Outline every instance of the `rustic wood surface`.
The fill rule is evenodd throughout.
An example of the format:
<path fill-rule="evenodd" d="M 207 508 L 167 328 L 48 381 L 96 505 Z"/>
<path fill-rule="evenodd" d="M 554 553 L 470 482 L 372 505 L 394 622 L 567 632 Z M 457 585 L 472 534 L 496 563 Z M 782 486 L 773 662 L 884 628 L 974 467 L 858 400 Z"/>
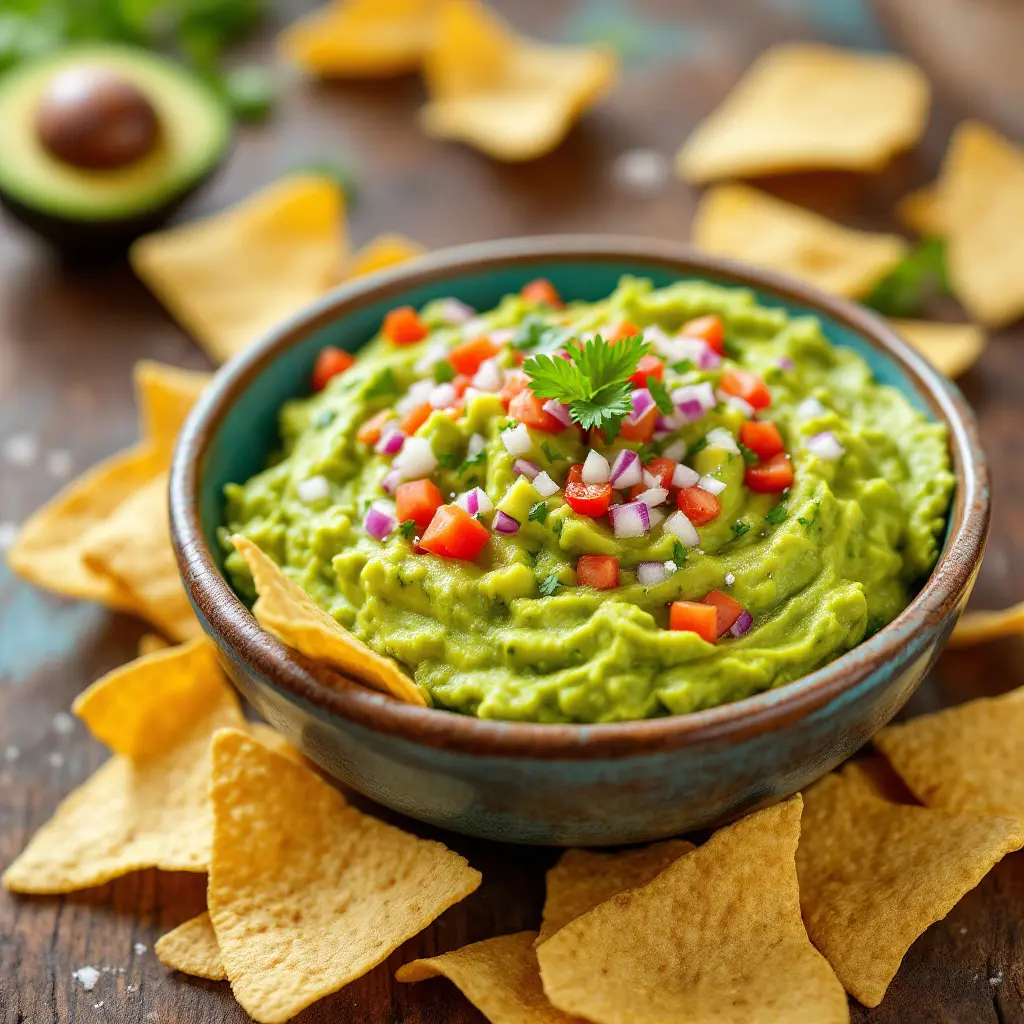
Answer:
<path fill-rule="evenodd" d="M 422 92 L 418 79 L 318 86 L 285 75 L 283 102 L 268 125 L 245 129 L 223 174 L 189 211 L 218 209 L 291 167 L 319 157 L 349 158 L 357 168 L 360 194 L 350 217 L 357 244 L 383 230 L 399 230 L 431 247 L 507 235 L 602 230 L 684 239 L 696 193 L 674 180 L 652 195 L 629 194 L 613 182 L 610 164 L 623 150 L 648 146 L 670 155 L 696 121 L 719 100 L 756 53 L 775 40 L 817 36 L 852 45 L 879 43 L 882 31 L 861 8 L 840 1 L 763 0 L 743 6 L 702 1 L 579 3 L 507 0 L 499 5 L 521 28 L 552 39 L 619 26 L 631 59 L 617 93 L 579 126 L 557 152 L 528 166 L 502 167 L 458 146 L 429 142 L 414 127 Z M 0 459 L 0 524 L 17 524 L 73 474 L 132 441 L 136 433 L 129 369 L 142 356 L 199 368 L 205 358 L 122 264 L 83 272 L 64 269 L 39 242 L 7 223 L 0 226 L 0 443 L 22 435 L 40 438 L 39 458 L 23 466 Z M 144 872 L 65 899 L 0 897 L 0 1024 L 74 1022 L 219 1024 L 246 1020 L 225 985 L 192 980 L 163 969 L 151 950 L 158 935 L 203 908 L 203 878 Z M 84 685 L 133 656 L 143 623 L 38 592 L 0 568 L 0 866 L 9 863 L 62 797 L 104 761 L 104 750 L 63 714 Z M 1008 858 L 912 948 L 883 1005 L 871 1012 L 851 1003 L 856 1022 L 1024 1023 L 1024 853 Z M 302 1014 L 302 1023 L 463 1024 L 483 1020 L 446 981 L 404 987 L 393 982 L 394 969 L 408 959 L 538 924 L 544 871 L 553 851 L 513 849 L 451 837 L 449 841 L 484 872 L 484 886 L 365 978 Z M 989 553 L 978 584 L 975 607 L 996 607 L 1024 597 L 1024 475 L 1018 473 L 1024 422 L 1024 325 L 1001 333 L 962 384 L 975 409 L 994 469 L 995 512 Z M 928 136 L 920 150 L 872 179 L 827 174 L 778 180 L 770 187 L 854 224 L 886 227 L 893 199 L 932 176 L 952 123 L 966 115 L 995 116 L 1004 103 L 979 86 L 969 101 L 939 92 Z M 1024 684 L 1024 646 L 1012 640 L 946 656 L 907 710 L 913 713 Z M 102 970 L 96 988 L 87 992 L 72 973 L 86 964 Z M 250 56 L 268 52 L 275 23 L 249 45 Z M 949 32 L 957 32 L 956 9 L 946 2 Z"/>

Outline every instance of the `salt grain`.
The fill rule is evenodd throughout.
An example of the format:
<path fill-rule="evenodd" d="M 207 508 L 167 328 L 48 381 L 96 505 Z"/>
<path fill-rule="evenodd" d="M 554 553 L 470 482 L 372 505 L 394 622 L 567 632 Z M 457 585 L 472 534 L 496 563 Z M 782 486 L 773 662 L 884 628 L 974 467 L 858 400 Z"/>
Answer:
<path fill-rule="evenodd" d="M 0 552 L 5 551 L 12 546 L 16 538 L 18 531 L 17 525 L 12 522 L 4 521 L 0 523 Z"/>
<path fill-rule="evenodd" d="M 6 439 L 0 447 L 0 455 L 10 464 L 19 468 L 28 468 L 36 462 L 39 456 L 39 440 L 36 436 L 26 433 L 13 435 Z"/>
<path fill-rule="evenodd" d="M 670 169 L 669 160 L 664 154 L 652 149 L 637 148 L 622 153 L 612 164 L 612 176 L 615 183 L 626 190 L 639 193 L 651 193 L 663 187 L 669 177 Z"/>
<path fill-rule="evenodd" d="M 47 472 L 52 476 L 59 479 L 63 479 L 69 475 L 73 467 L 72 458 L 70 452 L 63 450 L 53 450 L 46 455 L 44 464 Z"/>
<path fill-rule="evenodd" d="M 5 751 L 5 760 L 9 762 L 14 762 L 20 757 L 20 749 L 14 745 L 8 745 Z"/>
<path fill-rule="evenodd" d="M 68 735 L 74 730 L 75 724 L 75 719 L 69 714 L 65 712 L 58 712 L 54 717 L 52 721 L 52 727 L 54 731 L 60 735 Z"/>
<path fill-rule="evenodd" d="M 62 753 L 56 751 L 49 753 L 48 760 L 52 767 L 59 768 L 64 764 L 64 757 Z"/>
<path fill-rule="evenodd" d="M 146 945 L 140 942 L 134 942 L 133 948 L 135 955 L 140 956 L 144 955 L 147 952 L 148 948 Z"/>
<path fill-rule="evenodd" d="M 79 982 L 86 991 L 92 991 L 100 977 L 100 972 L 97 968 L 90 966 L 85 966 L 73 972 L 72 977 Z"/>

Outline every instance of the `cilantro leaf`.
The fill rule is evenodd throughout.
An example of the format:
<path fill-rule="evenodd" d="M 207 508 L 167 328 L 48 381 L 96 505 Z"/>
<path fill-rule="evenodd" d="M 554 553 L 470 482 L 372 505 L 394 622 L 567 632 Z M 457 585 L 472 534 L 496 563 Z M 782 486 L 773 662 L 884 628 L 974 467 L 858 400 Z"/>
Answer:
<path fill-rule="evenodd" d="M 556 536 L 560 535 L 564 526 L 564 519 L 555 519 L 552 523 L 551 527 L 552 531 Z"/>
<path fill-rule="evenodd" d="M 551 575 L 542 580 L 538 585 L 538 590 L 541 595 L 546 597 L 555 595 L 561 587 L 561 583 L 557 576 Z"/>
<path fill-rule="evenodd" d="M 688 550 L 679 539 L 675 539 L 673 547 L 673 560 L 677 567 L 681 567 L 685 564 L 688 554 Z"/>
<path fill-rule="evenodd" d="M 788 509 L 786 501 L 782 501 L 771 509 L 765 514 L 765 520 L 773 525 L 778 525 L 785 521 L 788 515 Z"/>
<path fill-rule="evenodd" d="M 676 411 L 675 406 L 664 384 L 656 378 L 652 376 L 647 378 L 647 387 L 657 407 L 662 414 L 666 416 L 671 416 Z"/>
<path fill-rule="evenodd" d="M 741 520 L 731 523 L 731 530 L 733 535 L 733 539 L 737 539 L 751 530 L 751 525 Z"/>
<path fill-rule="evenodd" d="M 946 271 L 946 243 L 939 239 L 927 239 L 915 248 L 877 284 L 865 300 L 865 304 L 887 316 L 906 317 L 919 315 L 929 300 L 937 296 L 946 296 L 951 294 Z"/>
<path fill-rule="evenodd" d="M 461 475 L 469 469 L 486 461 L 486 449 L 482 449 L 475 454 L 467 457 L 460 465 L 458 471 Z"/>
<path fill-rule="evenodd" d="M 541 444 L 541 448 L 546 458 L 552 463 L 566 460 L 568 457 L 554 449 L 547 440 L 542 440 Z"/>
<path fill-rule="evenodd" d="M 416 529 L 416 522 L 412 518 L 399 524 L 397 528 L 404 538 L 410 539 L 414 536 Z"/>
<path fill-rule="evenodd" d="M 751 449 L 739 441 L 738 446 L 745 462 L 749 467 L 757 464 L 759 460 L 757 454 Z"/>
<path fill-rule="evenodd" d="M 385 367 L 367 388 L 363 397 L 368 400 L 375 398 L 397 394 L 398 388 L 394 373 L 391 367 Z"/>
<path fill-rule="evenodd" d="M 528 520 L 535 522 L 542 523 L 546 520 L 549 510 L 546 502 L 542 501 L 535 504 L 529 509 L 528 516 Z"/>

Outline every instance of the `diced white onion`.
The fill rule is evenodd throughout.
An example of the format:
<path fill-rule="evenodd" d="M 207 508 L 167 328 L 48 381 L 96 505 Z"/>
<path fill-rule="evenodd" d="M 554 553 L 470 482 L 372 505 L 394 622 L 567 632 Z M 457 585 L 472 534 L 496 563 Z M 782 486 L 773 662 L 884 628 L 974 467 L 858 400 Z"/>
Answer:
<path fill-rule="evenodd" d="M 663 487 L 657 486 L 648 489 L 639 494 L 635 500 L 641 501 L 650 507 L 654 507 L 663 504 L 668 497 L 668 490 Z"/>
<path fill-rule="evenodd" d="M 501 389 L 503 380 L 502 372 L 496 360 L 492 358 L 484 361 L 478 369 L 472 380 L 472 385 L 483 392 L 496 392 Z"/>
<path fill-rule="evenodd" d="M 514 456 L 524 455 L 532 451 L 533 445 L 528 429 L 525 424 L 519 423 L 513 428 L 502 431 L 500 435 L 502 442 L 508 453 Z"/>
<path fill-rule="evenodd" d="M 653 562 L 649 561 L 639 563 L 637 567 L 637 580 L 643 586 L 647 587 L 654 586 L 664 581 L 667 575 L 667 572 L 664 564 L 660 562 Z"/>
<path fill-rule="evenodd" d="M 712 476 L 706 475 L 698 479 L 696 486 L 701 489 L 716 496 L 722 493 L 727 487 L 726 483 Z"/>
<path fill-rule="evenodd" d="M 611 470 L 607 460 L 596 451 L 590 450 L 583 464 L 581 478 L 584 484 L 600 484 L 609 482 Z"/>
<path fill-rule="evenodd" d="M 659 508 L 649 507 L 649 528 L 652 529 L 661 524 L 665 517 L 664 512 Z"/>
<path fill-rule="evenodd" d="M 401 416 L 428 402 L 435 385 L 431 379 L 417 381 L 412 384 L 407 392 L 395 405 L 396 412 Z"/>
<path fill-rule="evenodd" d="M 735 575 L 731 572 L 725 576 L 725 584 L 730 587 L 735 583 Z"/>
<path fill-rule="evenodd" d="M 329 498 L 331 493 L 329 481 L 322 475 L 316 475 L 299 482 L 296 486 L 296 492 L 300 500 L 307 505 Z"/>
<path fill-rule="evenodd" d="M 508 344 L 512 340 L 516 333 L 517 329 L 512 327 L 496 328 L 487 332 L 487 336 L 492 343 L 498 346 L 502 346 Z"/>
<path fill-rule="evenodd" d="M 664 530 L 676 537 L 685 545 L 690 548 L 695 548 L 699 546 L 700 540 L 697 530 L 682 511 L 677 511 L 668 517 L 664 524 Z"/>
<path fill-rule="evenodd" d="M 609 517 L 613 533 L 616 538 L 637 538 L 645 535 L 650 530 L 650 510 L 646 504 L 637 501 L 634 501 L 609 509 Z"/>
<path fill-rule="evenodd" d="M 754 407 L 741 397 L 728 394 L 720 390 L 716 393 L 719 400 L 730 406 L 740 412 L 745 418 L 749 419 L 753 417 L 755 413 Z"/>
<path fill-rule="evenodd" d="M 725 428 L 717 427 L 708 432 L 706 439 L 709 446 L 717 447 L 723 450 L 739 454 L 739 449 L 735 439 Z"/>
<path fill-rule="evenodd" d="M 431 373 L 436 365 L 447 357 L 448 349 L 445 345 L 438 343 L 430 345 L 413 366 L 414 372 L 421 376 L 426 376 Z"/>
<path fill-rule="evenodd" d="M 683 489 L 695 486 L 700 478 L 700 473 L 679 461 L 674 469 L 671 482 L 673 487 Z"/>
<path fill-rule="evenodd" d="M 818 398 L 811 396 L 802 401 L 797 407 L 796 412 L 799 417 L 803 419 L 811 419 L 826 415 L 828 411 Z"/>
<path fill-rule="evenodd" d="M 548 473 L 543 471 L 536 476 L 532 482 L 534 489 L 543 497 L 550 497 L 560 490 L 559 485 L 552 479 Z"/>
<path fill-rule="evenodd" d="M 436 385 L 432 390 L 428 399 L 431 406 L 435 409 L 445 409 L 453 405 L 457 398 L 456 388 L 449 382 Z"/>
<path fill-rule="evenodd" d="M 400 473 L 403 480 L 413 480 L 430 476 L 437 469 L 438 461 L 433 451 L 431 443 L 427 438 L 413 436 L 407 439 L 402 449 L 394 459 L 393 468 Z"/>
<path fill-rule="evenodd" d="M 642 471 L 642 481 L 647 488 L 658 487 L 661 483 L 661 478 L 658 476 L 645 469 Z"/>
<path fill-rule="evenodd" d="M 824 431 L 806 440 L 805 447 L 819 458 L 828 461 L 834 461 L 840 459 L 845 453 L 845 449 L 832 431 Z"/>
<path fill-rule="evenodd" d="M 475 433 L 470 436 L 467 446 L 467 453 L 469 457 L 473 457 L 479 454 L 486 446 L 486 439 L 478 433 Z"/>
<path fill-rule="evenodd" d="M 670 459 L 678 463 L 684 459 L 687 453 L 687 446 L 685 441 L 681 439 L 677 439 L 665 448 L 662 453 L 662 457 Z"/>
<path fill-rule="evenodd" d="M 453 325 L 464 324 L 475 316 L 475 310 L 457 298 L 451 297 L 441 300 L 438 306 L 438 313 L 441 320 L 446 323 Z"/>

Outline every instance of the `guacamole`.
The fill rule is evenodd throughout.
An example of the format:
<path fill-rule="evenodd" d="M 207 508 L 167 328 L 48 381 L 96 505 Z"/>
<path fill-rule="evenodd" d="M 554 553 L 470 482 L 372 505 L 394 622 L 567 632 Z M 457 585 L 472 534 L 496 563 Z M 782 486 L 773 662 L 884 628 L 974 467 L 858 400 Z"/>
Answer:
<path fill-rule="evenodd" d="M 536 281 L 481 315 L 452 298 L 389 312 L 378 336 L 356 358 L 327 347 L 314 368 L 311 396 L 286 403 L 280 413 L 281 449 L 262 473 L 226 488 L 225 563 L 240 594 L 254 597 L 252 579 L 226 539 L 236 531 L 254 540 L 324 609 L 365 643 L 405 666 L 432 706 L 487 718 L 541 722 L 609 722 L 684 713 L 733 701 L 796 679 L 832 660 L 895 618 L 936 562 L 954 484 L 943 426 L 929 421 L 895 389 L 877 383 L 861 356 L 828 342 L 817 319 L 761 305 L 749 291 L 686 280 L 657 290 L 646 280 L 624 278 L 607 300 L 563 303 L 548 281 Z"/>

